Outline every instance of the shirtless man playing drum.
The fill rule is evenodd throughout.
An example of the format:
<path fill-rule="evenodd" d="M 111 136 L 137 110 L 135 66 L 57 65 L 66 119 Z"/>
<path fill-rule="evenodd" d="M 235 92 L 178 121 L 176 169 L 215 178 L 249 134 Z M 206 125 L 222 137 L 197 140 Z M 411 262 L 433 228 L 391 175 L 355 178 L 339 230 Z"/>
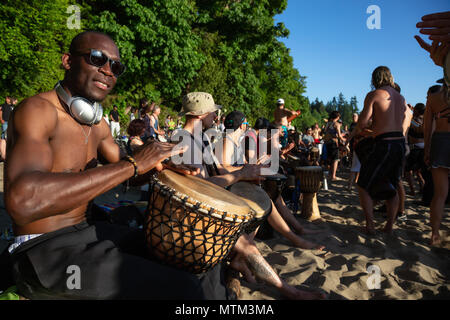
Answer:
<path fill-rule="evenodd" d="M 134 152 L 133 157 L 123 158 L 98 105 L 111 92 L 124 69 L 117 46 L 111 38 L 103 33 L 88 31 L 77 35 L 72 41 L 69 51 L 62 56 L 62 65 L 65 70 L 65 76 L 59 87 L 59 91 L 53 90 L 39 94 L 24 100 L 14 111 L 10 120 L 5 168 L 5 201 L 6 209 L 13 221 L 15 241 L 9 248 L 11 255 L 15 280 L 20 294 L 30 299 L 194 299 L 216 298 L 213 293 L 204 291 L 202 283 L 211 281 L 207 275 L 202 280 L 192 274 L 160 264 L 147 258 L 144 231 L 106 223 L 89 225 L 86 221 L 86 212 L 90 201 L 128 179 L 144 174 L 155 168 L 162 169 L 161 161 L 175 154 L 171 143 L 150 142 Z M 100 154 L 109 163 L 97 168 L 97 159 Z M 74 271 L 78 277 L 78 284 L 70 285 L 69 278 Z M 74 102 L 70 97 L 82 97 L 87 100 L 78 99 Z"/>
<path fill-rule="evenodd" d="M 359 117 L 357 128 L 362 132 L 375 138 L 374 147 L 369 159 L 361 164 L 360 176 L 358 182 L 360 202 L 366 218 L 366 231 L 370 234 L 375 234 L 375 228 L 373 220 L 373 207 L 374 189 L 381 186 L 391 191 L 394 196 L 386 199 L 388 219 L 383 231 L 388 233 L 392 231 L 399 205 L 399 199 L 396 189 L 401 177 L 405 151 L 405 135 L 411 118 L 406 101 L 394 88 L 394 79 L 388 67 L 380 66 L 372 72 L 372 85 L 375 90 L 368 93 L 365 99 L 364 108 Z M 368 126 L 370 120 L 372 120 L 372 126 Z"/>

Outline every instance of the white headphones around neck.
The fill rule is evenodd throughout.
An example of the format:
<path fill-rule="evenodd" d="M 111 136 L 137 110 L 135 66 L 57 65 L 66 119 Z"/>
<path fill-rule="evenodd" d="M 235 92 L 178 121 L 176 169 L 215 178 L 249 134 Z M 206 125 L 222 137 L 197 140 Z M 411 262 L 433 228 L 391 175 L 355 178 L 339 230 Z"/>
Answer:
<path fill-rule="evenodd" d="M 86 125 L 91 125 L 96 124 L 100 122 L 103 116 L 103 109 L 101 105 L 97 102 L 93 103 L 86 99 L 82 97 L 73 97 L 69 96 L 62 86 L 60 80 L 55 86 L 55 90 L 58 95 L 66 104 L 72 117 L 79 122 Z"/>

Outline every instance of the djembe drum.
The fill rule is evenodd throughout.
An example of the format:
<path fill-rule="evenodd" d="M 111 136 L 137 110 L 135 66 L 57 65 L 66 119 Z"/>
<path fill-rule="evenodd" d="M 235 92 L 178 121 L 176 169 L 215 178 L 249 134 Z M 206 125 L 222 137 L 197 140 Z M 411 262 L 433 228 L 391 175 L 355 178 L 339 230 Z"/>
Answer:
<path fill-rule="evenodd" d="M 318 147 L 312 147 L 310 151 L 310 161 L 314 164 L 318 162 L 320 156 L 319 149 Z"/>
<path fill-rule="evenodd" d="M 300 186 L 300 191 L 303 195 L 302 207 L 300 216 L 311 221 L 315 220 L 320 219 L 320 212 L 318 207 L 317 198 L 317 193 L 320 189 L 323 177 L 323 172 L 322 167 L 318 166 L 307 166 L 303 167 L 297 167 L 295 170 L 296 177 L 299 182 Z"/>
<path fill-rule="evenodd" d="M 275 175 L 263 176 L 264 180 L 261 185 L 261 186 L 264 190 L 269 196 L 271 200 L 275 202 L 281 193 L 284 185 L 287 179 L 286 175 L 280 174 L 273 174 Z"/>
<path fill-rule="evenodd" d="M 272 205 L 271 201 L 266 192 L 260 187 L 254 184 L 247 182 L 238 182 L 231 186 L 229 191 L 237 195 L 243 199 L 254 212 L 254 217 L 250 223 L 245 227 L 245 232 L 250 234 L 254 231 L 266 220 L 267 216 L 271 213 Z"/>
<path fill-rule="evenodd" d="M 284 167 L 287 175 L 286 187 L 291 189 L 295 189 L 295 168 L 301 166 L 301 160 L 300 158 L 296 156 L 291 154 L 287 154 L 287 161 Z"/>
<path fill-rule="evenodd" d="M 185 176 L 169 170 L 164 170 L 150 180 L 150 195 L 146 228 L 146 240 L 150 253 L 162 262 L 193 273 L 202 273 L 213 267 L 225 259 L 233 247 L 239 236 L 254 215 L 251 209 L 244 200 L 232 193 L 203 179 L 191 176 Z"/>

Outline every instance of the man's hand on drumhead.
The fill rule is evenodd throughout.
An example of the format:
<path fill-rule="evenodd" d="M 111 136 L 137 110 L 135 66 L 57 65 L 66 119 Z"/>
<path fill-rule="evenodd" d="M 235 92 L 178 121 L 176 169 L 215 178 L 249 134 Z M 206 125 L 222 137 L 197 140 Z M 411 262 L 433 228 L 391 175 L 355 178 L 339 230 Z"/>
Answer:
<path fill-rule="evenodd" d="M 196 175 L 200 174 L 200 168 L 185 164 L 180 164 L 176 165 L 171 161 L 166 162 L 168 163 L 163 163 L 163 168 L 171 170 L 185 175 Z"/>
<path fill-rule="evenodd" d="M 186 151 L 187 146 L 182 147 L 175 144 L 168 143 L 156 141 L 155 140 L 146 143 L 141 147 L 137 149 L 133 155 L 136 161 L 138 169 L 138 174 L 143 174 L 155 168 L 159 171 L 164 169 L 162 162 L 163 161 L 173 156 L 177 155 Z"/>

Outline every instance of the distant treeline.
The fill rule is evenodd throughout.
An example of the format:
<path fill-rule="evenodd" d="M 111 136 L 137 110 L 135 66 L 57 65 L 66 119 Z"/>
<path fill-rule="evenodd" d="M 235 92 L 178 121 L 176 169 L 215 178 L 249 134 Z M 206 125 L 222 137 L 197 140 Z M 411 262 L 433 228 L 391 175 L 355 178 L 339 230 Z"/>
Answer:
<path fill-rule="evenodd" d="M 288 48 L 279 39 L 289 36 L 289 31 L 282 22 L 275 24 L 274 17 L 286 10 L 287 0 L 216 0 L 123 0 L 119 1 L 103 0 L 78 0 L 76 4 L 80 11 L 80 29 L 69 29 L 70 25 L 77 16 L 68 8 L 74 4 L 74 0 L 33 0 L 27 1 L 3 0 L 0 6 L 0 98 L 11 95 L 21 99 L 53 88 L 58 79 L 62 79 L 61 54 L 67 51 L 71 40 L 77 33 L 87 30 L 97 30 L 108 33 L 116 42 L 128 71 L 119 79 L 114 92 L 102 103 L 107 111 L 115 103 L 122 114 L 128 104 L 137 107 L 140 99 L 144 97 L 163 106 L 162 116 L 169 114 L 176 115 L 180 108 L 182 96 L 188 92 L 205 91 L 212 94 L 217 104 L 223 105 L 225 112 L 239 109 L 247 115 L 252 124 L 256 118 L 263 116 L 272 120 L 275 103 L 278 98 L 283 98 L 288 108 L 302 111 L 302 115 L 293 122 L 295 126 L 302 128 L 326 118 L 329 110 L 342 110 L 344 122 L 348 122 L 349 117 L 356 106 L 356 97 L 347 103 L 342 95 L 325 105 L 317 100 L 311 103 L 303 95 L 306 88 L 306 78 L 295 68 Z M 308 61 L 297 61 L 300 66 Z"/>

